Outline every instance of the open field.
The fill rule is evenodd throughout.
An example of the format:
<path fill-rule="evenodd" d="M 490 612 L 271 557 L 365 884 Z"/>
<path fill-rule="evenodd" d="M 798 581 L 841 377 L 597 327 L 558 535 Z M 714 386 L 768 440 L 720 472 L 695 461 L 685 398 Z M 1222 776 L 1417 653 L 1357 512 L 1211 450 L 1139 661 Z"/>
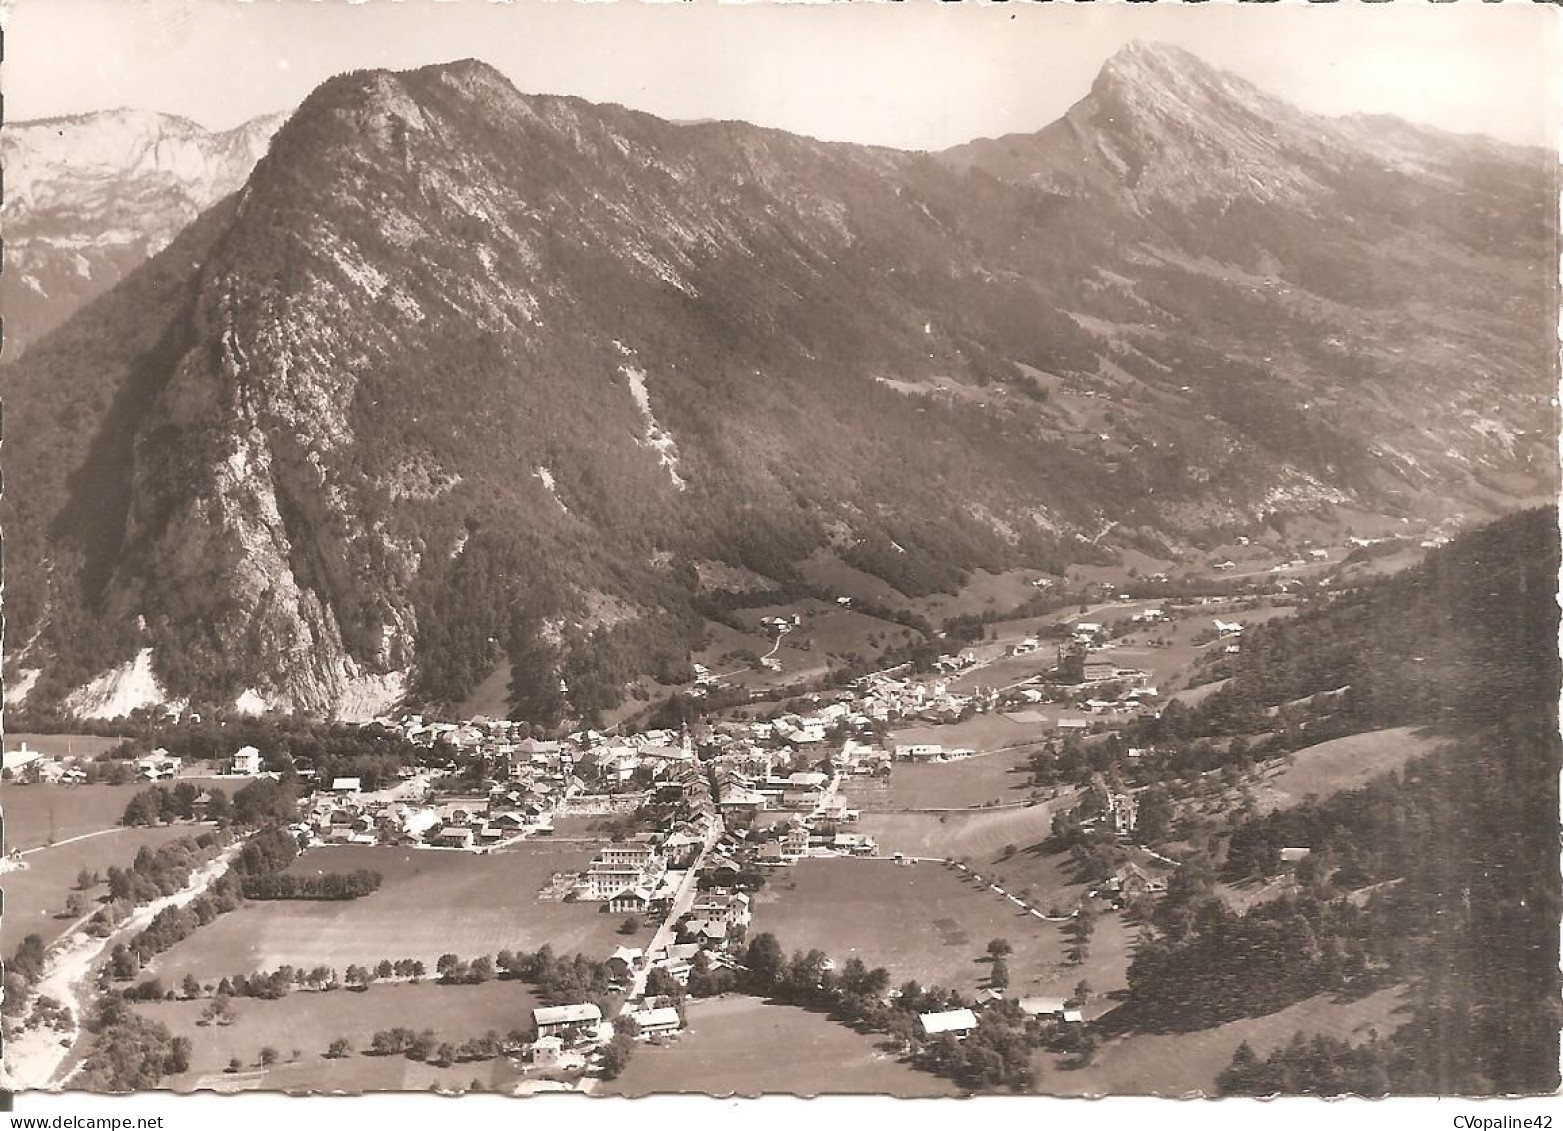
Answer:
<path fill-rule="evenodd" d="M 402 1087 L 407 1058 L 362 1056 L 375 1032 L 398 1026 L 432 1030 L 454 1045 L 495 1030 L 502 1036 L 515 1028 L 528 1029 L 537 1000 L 526 983 L 504 980 L 469 986 L 442 986 L 432 983 L 375 985 L 367 991 L 297 992 L 273 1001 L 234 998 L 235 1024 L 199 1027 L 197 1023 L 208 1000 L 161 1002 L 137 1005 L 138 1013 L 165 1024 L 176 1035 L 191 1038 L 191 1070 L 167 1081 L 172 1090 L 187 1091 L 202 1087 L 287 1088 L 297 1090 L 358 1090 Z M 474 1077 L 487 1081 L 494 1064 L 480 1062 L 439 1069 L 424 1065 L 432 1078 L 463 1086 Z M 337 1036 L 351 1040 L 355 1054 L 334 1062 L 321 1055 Z M 257 1064 L 261 1048 L 275 1047 L 282 1061 L 263 1072 Z M 230 1077 L 224 1069 L 236 1057 L 248 1071 Z M 295 1048 L 302 1055 L 288 1064 Z"/>
<path fill-rule="evenodd" d="M 886 649 L 921 640 L 920 634 L 900 624 L 810 597 L 787 604 L 735 610 L 732 618 L 746 629 L 742 632 L 715 622 L 706 622 L 711 643 L 693 656 L 732 686 L 754 690 L 772 689 L 818 678 L 856 658 L 873 663 Z M 761 657 L 771 653 L 775 638 L 761 624 L 762 618 L 801 616 L 801 623 L 783 636 L 773 656 L 781 665 L 781 671 L 740 669 L 737 661 L 721 658 L 731 652 L 747 650 Z"/>
<path fill-rule="evenodd" d="M 43 849 L 24 856 L 25 867 L 0 874 L 0 888 L 4 888 L 4 915 L 0 917 L 0 948 L 8 955 L 25 936 L 36 933 L 47 943 L 59 936 L 72 920 L 58 917 L 82 867 L 105 875 L 109 867 L 129 867 L 141 846 L 155 847 L 186 836 L 195 836 L 209 826 L 179 825 L 160 828 L 117 829 L 76 841 Z M 106 887 L 98 886 L 83 894 L 92 902 L 106 894 Z"/>
<path fill-rule="evenodd" d="M 958 723 L 898 727 L 889 734 L 894 743 L 938 743 L 948 750 L 964 747 L 980 752 L 1004 749 L 1024 744 L 1044 741 L 1048 736 L 1047 729 L 1037 725 L 1018 722 L 1002 714 L 987 713 L 975 715 Z"/>
<path fill-rule="evenodd" d="M 1086 564 L 1070 565 L 1065 574 L 1071 582 L 1092 582 L 1106 584 L 1124 584 L 1132 580 L 1131 571 L 1137 576 L 1149 576 L 1158 573 L 1173 572 L 1178 563 L 1167 559 L 1157 558 L 1132 548 L 1124 548 L 1119 551 L 1120 559 L 1117 563 L 1102 566 Z"/>
<path fill-rule="evenodd" d="M 1339 1001 L 1328 995 L 1318 995 L 1263 1018 L 1246 1018 L 1203 1031 L 1173 1034 L 1134 1034 L 1104 1043 L 1091 1066 L 1077 1069 L 1059 1069 L 1052 1054 L 1038 1053 L 1040 1092 L 1052 1095 L 1156 1095 L 1179 1096 L 1195 1093 L 1214 1094 L 1215 1077 L 1227 1066 L 1238 1046 L 1246 1040 L 1261 1058 L 1289 1041 L 1296 1032 L 1319 1033 L 1357 1042 L 1366 1040 L 1371 1029 L 1387 1035 L 1402 1023 L 1403 988 L 1391 988 L 1354 1001 Z"/>
<path fill-rule="evenodd" d="M 705 620 L 704 627 L 708 642 L 705 647 L 690 654 L 693 662 L 704 664 L 716 675 L 727 675 L 743 668 L 744 662 L 735 658 L 727 658 L 733 653 L 747 651 L 761 657 L 770 650 L 773 640 L 762 631 L 741 632 L 719 621 Z"/>
<path fill-rule="evenodd" d="M 864 812 L 857 825 L 858 829 L 875 837 L 884 853 L 903 852 L 909 855 L 962 858 L 971 857 L 975 862 L 992 860 L 1009 843 L 1025 848 L 1050 836 L 1052 816 L 1059 802 L 1045 802 L 1024 807 L 947 813 L 888 813 Z"/>
<path fill-rule="evenodd" d="M 995 802 L 1012 803 L 1025 801 L 1029 797 L 1027 761 L 1032 750 L 1022 749 L 961 759 L 950 762 L 919 764 L 894 762 L 888 784 L 879 778 L 870 788 L 855 790 L 850 782 L 844 791 L 848 797 L 859 794 L 864 808 L 899 810 L 918 809 L 960 809 Z"/>
<path fill-rule="evenodd" d="M 847 596 L 856 601 L 866 602 L 894 609 L 905 607 L 911 602 L 906 596 L 882 579 L 851 566 L 829 551 L 820 548 L 798 566 L 799 574 L 810 584 L 827 590 L 836 596 Z"/>
<path fill-rule="evenodd" d="M 638 1048 L 624 1074 L 600 1088 L 600 1093 L 627 1096 L 679 1091 L 721 1095 L 800 1094 L 887 1094 L 905 1097 L 960 1095 L 958 1087 L 949 1080 L 913 1069 L 877 1047 L 879 1036 L 860 1034 L 818 1013 L 787 1005 L 769 1004 L 757 998 L 736 995 L 692 1002 L 687 1007 L 688 1028 L 673 1044 Z"/>
<path fill-rule="evenodd" d="M 5 851 L 25 850 L 117 826 L 130 799 L 148 787 L 150 783 L 142 782 L 120 786 L 100 785 L 6 785 L 0 788 L 0 804 L 3 808 Z M 190 778 L 191 783 L 201 787 L 219 786 L 230 792 L 245 783 L 239 779 L 224 781 L 208 778 Z"/>
<path fill-rule="evenodd" d="M 15 750 L 24 745 L 30 749 L 54 757 L 74 757 L 90 759 L 121 744 L 125 740 L 119 737 L 76 734 L 41 734 L 18 733 L 6 735 L 6 745 L 7 750 Z"/>
<path fill-rule="evenodd" d="M 1353 735 L 1298 750 L 1289 759 L 1290 763 L 1265 773 L 1254 788 L 1259 812 L 1266 812 L 1299 804 L 1311 794 L 1324 798 L 1340 792 L 1361 787 L 1371 779 L 1401 768 L 1412 758 L 1428 753 L 1438 745 L 1438 739 L 1418 733 L 1418 728 L 1399 727 Z"/>
<path fill-rule="evenodd" d="M 787 952 L 818 948 L 840 963 L 855 955 L 871 966 L 884 966 L 897 984 L 909 978 L 971 993 L 984 984 L 989 967 L 984 958 L 989 940 L 1004 936 L 1015 946 L 1009 964 L 1013 992 L 1030 992 L 1062 964 L 1066 941 L 1060 926 L 1026 914 L 1012 902 L 934 861 L 903 867 L 881 860 L 808 860 L 776 874 L 756 897 L 751 933 L 772 932 Z"/>
<path fill-rule="evenodd" d="M 165 1088 L 181 1092 L 211 1091 L 225 1094 L 261 1090 L 295 1094 L 352 1095 L 389 1092 L 423 1092 L 437 1089 L 444 1092 L 483 1091 L 506 1092 L 525 1076 L 518 1062 L 505 1056 L 488 1062 L 460 1063 L 443 1068 L 401 1056 L 354 1056 L 332 1061 L 308 1052 L 295 1063 L 287 1059 L 291 1050 L 280 1050 L 283 1059 L 266 1071 L 257 1067 L 252 1060 L 244 1070 L 231 1074 L 221 1070 L 203 1075 L 190 1074 L 164 1081 Z"/>
<path fill-rule="evenodd" d="M 508 694 L 511 677 L 511 666 L 507 661 L 499 664 L 468 696 L 455 712 L 457 718 L 469 718 L 484 716 L 503 719 L 509 716 Z"/>
<path fill-rule="evenodd" d="M 1237 610 L 1224 603 L 1180 610 L 1180 615 L 1168 622 L 1140 628 L 1117 642 L 1105 653 L 1121 666 L 1143 670 L 1150 674 L 1150 682 L 1165 694 L 1172 689 L 1187 686 L 1189 672 L 1195 661 L 1215 647 L 1214 643 L 1194 645 L 1194 637 L 1213 629 L 1216 617 L 1249 625 L 1292 616 L 1296 609 L 1287 605 L 1262 604 L 1252 609 Z M 1152 646 L 1150 640 L 1161 640 L 1167 643 Z"/>
<path fill-rule="evenodd" d="M 580 952 L 602 959 L 621 943 L 644 943 L 649 931 L 633 938 L 616 934 L 623 917 L 601 913 L 598 904 L 540 901 L 535 897 L 552 873 L 579 870 L 590 860 L 590 847 L 538 844 L 485 855 L 454 851 L 338 846 L 312 849 L 294 863 L 293 871 L 373 869 L 384 874 L 383 886 L 371 895 L 347 902 L 277 901 L 250 903 L 206 926 L 156 959 L 155 973 L 172 982 L 191 972 L 205 982 L 233 973 L 273 968 L 283 964 L 336 967 L 407 957 L 422 959 L 430 966 L 445 951 L 466 958 L 506 950 L 535 950 L 546 942 L 562 955 Z"/>
<path fill-rule="evenodd" d="M 1052 669 L 1056 662 L 1055 650 L 1050 643 L 1034 652 L 1019 656 L 1004 656 L 978 668 L 966 671 L 949 681 L 950 691 L 968 695 L 980 688 L 1007 688 L 1023 683 Z"/>
<path fill-rule="evenodd" d="M 996 574 L 983 570 L 976 570 L 957 594 L 934 594 L 913 601 L 913 607 L 935 625 L 946 619 L 961 615 L 977 614 L 994 609 L 1007 610 L 1016 608 L 1038 594 L 1038 590 L 1030 583 L 1039 578 L 1056 579 L 1056 575 L 1050 575 L 1040 570 L 1018 569 Z"/>
<path fill-rule="evenodd" d="M 1231 679 L 1222 679 L 1177 692 L 1167 698 L 1171 700 L 1176 700 L 1190 707 L 1195 706 L 1229 683 Z"/>

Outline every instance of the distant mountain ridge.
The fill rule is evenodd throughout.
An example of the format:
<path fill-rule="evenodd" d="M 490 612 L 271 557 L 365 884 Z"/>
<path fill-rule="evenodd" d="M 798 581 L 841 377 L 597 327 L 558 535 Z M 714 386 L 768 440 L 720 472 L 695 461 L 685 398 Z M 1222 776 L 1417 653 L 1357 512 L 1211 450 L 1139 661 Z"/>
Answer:
<path fill-rule="evenodd" d="M 683 125 L 571 98 L 521 95 L 497 70 L 471 61 L 402 73 L 356 72 L 323 83 L 278 132 L 240 192 L 207 211 L 166 249 L 0 373 L 9 414 L 7 477 L 30 488 L 0 501 L 14 553 L 7 591 L 11 672 L 39 671 L 30 701 L 88 711 L 109 685 L 159 699 L 371 713 L 398 699 L 455 703 L 502 660 L 513 666 L 513 708 L 541 722 L 605 710 L 634 673 L 680 677 L 699 629 L 694 561 L 723 560 L 776 579 L 821 546 L 910 594 L 955 586 L 965 570 L 1092 559 L 1114 544 L 1176 547 L 1209 532 L 1337 505 L 1422 517 L 1490 513 L 1554 489 L 1549 265 L 1553 240 L 1546 162 L 1495 150 L 1479 163 L 1432 134 L 1391 130 L 1402 154 L 1390 168 L 1339 129 L 1311 149 L 1244 140 L 1263 127 L 1245 87 L 1186 55 L 1136 50 L 1109 64 L 1050 168 L 1093 153 L 1072 188 L 994 173 L 979 153 L 928 155 L 821 142 L 732 122 Z M 1188 157 L 1192 151 L 1266 165 L 1264 193 Z M 1167 92 L 1198 91 L 1212 119 L 1194 140 Z M 1290 132 L 1306 136 L 1314 119 L 1284 107 Z"/>
<path fill-rule="evenodd" d="M 225 131 L 209 131 L 186 118 L 144 110 L 121 109 L 80 115 L 7 123 L 0 133 L 0 160 L 5 170 L 5 192 L 0 214 L 6 237 L 6 270 L 0 277 L 0 306 L 5 314 L 7 358 L 11 358 L 161 248 L 198 213 L 240 187 L 286 115 L 267 115 Z"/>

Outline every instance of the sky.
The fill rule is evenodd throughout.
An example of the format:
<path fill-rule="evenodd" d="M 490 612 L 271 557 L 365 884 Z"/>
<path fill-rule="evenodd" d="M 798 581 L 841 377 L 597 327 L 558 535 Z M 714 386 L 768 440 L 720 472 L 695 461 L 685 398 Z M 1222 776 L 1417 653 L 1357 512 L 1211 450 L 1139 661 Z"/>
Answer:
<path fill-rule="evenodd" d="M 671 119 L 735 118 L 827 139 L 933 150 L 980 137 L 1040 129 L 1085 94 L 1103 62 L 1130 39 L 1176 43 L 1308 110 L 1387 113 L 1457 132 L 1478 132 L 1519 143 L 1556 145 L 1560 82 L 1560 13 L 1549 5 L 1401 2 L 1369 5 L 1347 0 L 1332 4 L 941 4 L 933 0 L 828 4 L 524 0 L 0 0 L 7 43 L 0 78 L 7 120 L 19 120 L 127 106 L 181 114 L 212 128 L 227 128 L 260 114 L 291 109 L 332 73 L 366 67 L 408 68 L 473 56 L 495 65 L 525 92 L 565 94 L 623 104 Z"/>

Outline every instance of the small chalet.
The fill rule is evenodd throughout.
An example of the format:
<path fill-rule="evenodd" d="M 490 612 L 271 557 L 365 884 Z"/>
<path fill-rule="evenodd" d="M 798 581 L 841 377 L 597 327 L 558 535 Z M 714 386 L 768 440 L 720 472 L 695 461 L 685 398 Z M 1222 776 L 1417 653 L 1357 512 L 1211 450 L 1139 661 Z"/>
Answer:
<path fill-rule="evenodd" d="M 433 843 L 439 847 L 470 849 L 474 844 L 474 830 L 467 826 L 445 825 L 434 838 Z"/>
<path fill-rule="evenodd" d="M 631 1013 L 630 1018 L 636 1025 L 639 1037 L 647 1037 L 675 1033 L 681 1028 L 682 1022 L 677 1009 L 669 1006 L 659 1008 L 642 1010 Z"/>
<path fill-rule="evenodd" d="M 1061 1021 L 1066 1011 L 1065 999 L 1053 997 L 1028 997 L 1020 999 L 1018 1003 L 1019 1007 L 1026 1015 Z"/>

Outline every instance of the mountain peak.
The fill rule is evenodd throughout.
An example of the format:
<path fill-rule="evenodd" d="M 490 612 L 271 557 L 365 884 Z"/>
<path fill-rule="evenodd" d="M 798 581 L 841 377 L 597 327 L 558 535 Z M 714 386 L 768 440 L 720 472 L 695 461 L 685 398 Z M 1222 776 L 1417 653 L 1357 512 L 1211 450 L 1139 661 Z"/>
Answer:
<path fill-rule="evenodd" d="M 1166 44 L 1132 41 L 1106 60 L 1089 93 L 1059 121 L 1035 134 L 959 147 L 948 155 L 956 164 L 978 164 L 1007 179 L 1022 180 L 1075 195 L 1107 193 L 1126 199 L 1137 212 L 1163 202 L 1185 207 L 1201 202 L 1222 203 L 1244 197 L 1310 210 L 1322 193 L 1307 169 L 1321 158 L 1338 157 L 1343 140 L 1327 121 L 1303 112 L 1185 49 Z"/>
<path fill-rule="evenodd" d="M 1218 68 L 1188 50 L 1168 44 L 1132 41 L 1107 60 L 1093 85 L 1090 97 L 1111 107 L 1164 118 L 1177 118 L 1191 125 L 1212 114 L 1235 114 L 1250 120 L 1258 108 L 1267 118 L 1295 116 L 1295 111 L 1243 79 Z"/>

